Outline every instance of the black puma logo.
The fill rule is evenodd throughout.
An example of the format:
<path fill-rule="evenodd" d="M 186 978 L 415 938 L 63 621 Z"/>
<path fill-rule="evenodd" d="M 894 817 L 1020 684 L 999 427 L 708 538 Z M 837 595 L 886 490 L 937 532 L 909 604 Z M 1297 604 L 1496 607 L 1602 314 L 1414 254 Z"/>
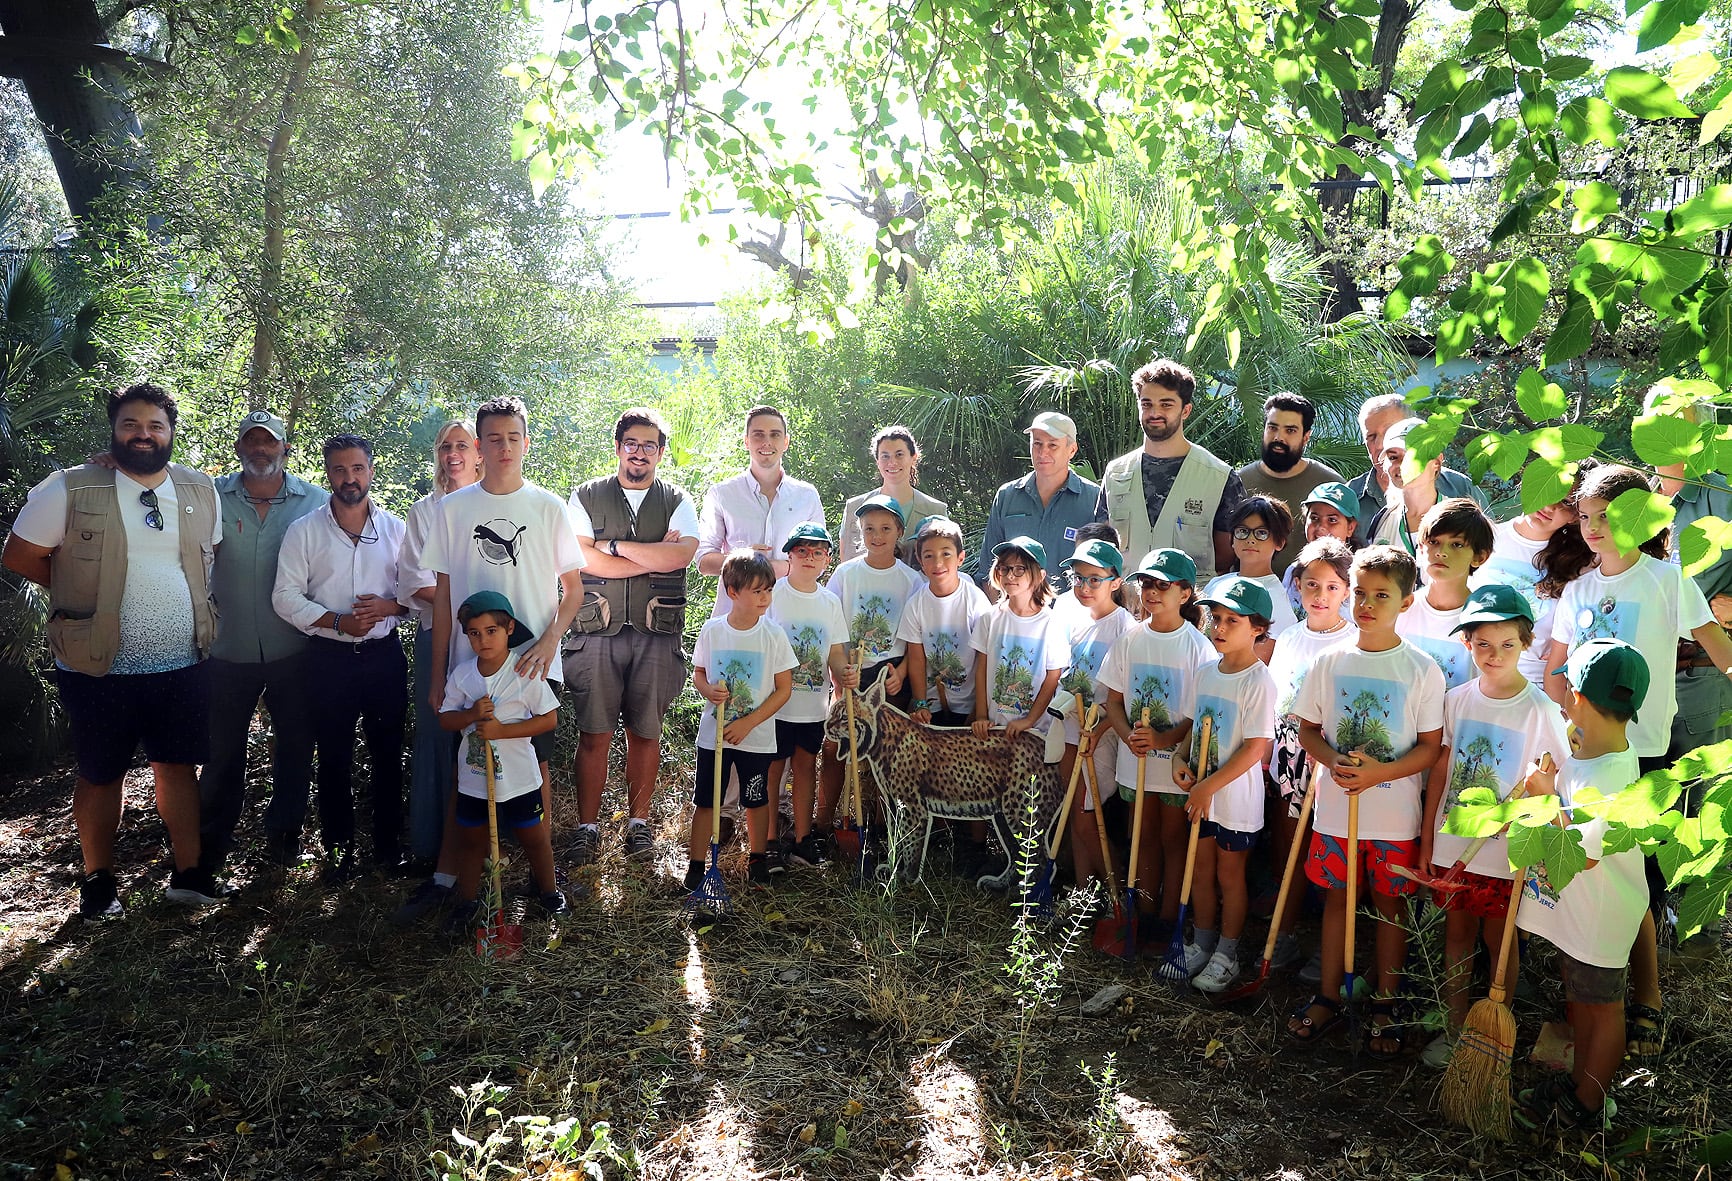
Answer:
<path fill-rule="evenodd" d="M 503 564 L 509 561 L 513 566 L 517 566 L 517 546 L 522 534 L 527 530 L 527 526 L 517 526 L 509 539 L 483 524 L 475 526 L 473 535 L 482 556 L 494 564 Z"/>

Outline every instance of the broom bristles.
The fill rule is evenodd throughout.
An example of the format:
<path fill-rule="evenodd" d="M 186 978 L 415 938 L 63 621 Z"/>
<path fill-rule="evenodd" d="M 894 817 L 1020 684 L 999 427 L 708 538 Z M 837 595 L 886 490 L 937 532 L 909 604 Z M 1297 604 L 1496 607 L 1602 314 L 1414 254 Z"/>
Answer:
<path fill-rule="evenodd" d="M 1510 1076 L 1516 1031 L 1513 1013 L 1503 1004 L 1488 998 L 1476 1002 L 1470 1011 L 1445 1074 L 1440 1093 L 1440 1108 L 1445 1118 L 1476 1133 L 1498 1139 L 1507 1139 L 1511 1131 Z"/>

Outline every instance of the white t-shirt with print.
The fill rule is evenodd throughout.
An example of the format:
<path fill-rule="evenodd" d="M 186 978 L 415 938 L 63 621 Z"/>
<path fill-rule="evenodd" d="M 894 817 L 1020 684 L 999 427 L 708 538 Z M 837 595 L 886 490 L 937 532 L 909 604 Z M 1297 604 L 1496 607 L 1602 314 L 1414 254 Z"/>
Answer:
<path fill-rule="evenodd" d="M 539 640 L 557 616 L 560 599 L 560 575 L 582 568 L 584 562 L 564 503 L 555 495 L 527 481 L 515 491 L 500 496 L 489 492 L 479 483 L 450 492 L 440 499 L 420 557 L 421 568 L 448 577 L 452 625 L 448 667 L 454 667 L 470 650 L 455 617 L 463 602 L 477 591 L 496 591 L 507 596 L 515 614 Z M 563 681 L 562 661 L 556 649 L 547 674 L 550 679 Z"/>
<path fill-rule="evenodd" d="M 783 629 L 763 617 L 751 629 L 738 630 L 724 617 L 710 620 L 701 630 L 692 656 L 694 668 L 702 668 L 711 683 L 726 683 L 730 690 L 727 718 L 731 721 L 754 711 L 774 690 L 776 674 L 795 669 L 799 663 Z M 772 718 L 755 727 L 737 749 L 758 753 L 773 753 L 777 750 L 776 730 Z M 698 747 L 715 750 L 716 706 L 706 701 L 697 738 Z"/>
<path fill-rule="evenodd" d="M 1055 610 L 1069 635 L 1070 651 L 1069 665 L 1061 678 L 1060 686 L 1077 697 L 1077 707 L 1064 718 L 1065 741 L 1070 745 L 1078 745 L 1081 735 L 1081 721 L 1090 703 L 1104 705 L 1105 694 L 1097 688 L 1096 681 L 1107 654 L 1118 639 L 1138 624 L 1135 618 L 1127 609 L 1116 607 L 1098 619 L 1075 599 L 1074 593 L 1068 592 L 1058 598 Z"/>
<path fill-rule="evenodd" d="M 1608 578 L 1596 567 L 1566 586 L 1553 617 L 1552 637 L 1571 651 L 1590 638 L 1615 637 L 1633 645 L 1649 663 L 1650 683 L 1646 698 L 1626 733 L 1633 753 L 1640 758 L 1664 755 L 1669 745 L 1672 719 L 1676 709 L 1676 680 L 1673 672 L 1677 640 L 1689 638 L 1693 630 L 1714 620 L 1704 596 L 1694 580 L 1683 576 L 1680 568 L 1642 553 L 1632 568 Z"/>
<path fill-rule="evenodd" d="M 830 699 L 829 656 L 834 645 L 848 643 L 847 623 L 839 600 L 821 587 L 811 592 L 798 591 L 784 577 L 775 583 L 767 619 L 782 630 L 789 642 L 797 663 L 792 672 L 792 696 L 776 715 L 776 719 L 791 722 L 816 722 L 826 720 Z"/>
<path fill-rule="evenodd" d="M 1304 786 L 1299 780 L 1305 769 L 1305 757 L 1298 741 L 1298 724 L 1291 716 L 1300 686 L 1320 653 L 1336 646 L 1356 646 L 1358 629 L 1352 622 L 1344 622 L 1332 632 L 1313 632 L 1307 619 L 1284 632 L 1277 641 L 1268 667 L 1275 687 L 1275 708 L 1277 721 L 1274 747 L 1269 765 L 1271 775 L 1287 797 L 1303 798 Z"/>
<path fill-rule="evenodd" d="M 1564 725 L 1556 704 L 1531 682 L 1514 698 L 1494 699 L 1486 695 L 1478 678 L 1450 691 L 1446 696 L 1443 742 L 1450 752 L 1445 790 L 1437 814 L 1437 830 L 1433 846 L 1433 862 L 1441 871 L 1452 867 L 1471 841 L 1442 832 L 1450 809 L 1456 806 L 1462 793 L 1470 787 L 1491 787 L 1500 799 L 1507 798 L 1542 752 L 1549 752 L 1557 766 L 1563 768 L 1569 751 Z M 1490 839 L 1466 868 L 1483 876 L 1511 880 L 1515 875 L 1509 864 L 1507 837 L 1501 834 Z"/>
<path fill-rule="evenodd" d="M 558 699 L 544 679 L 523 677 L 515 671 L 516 653 L 510 652 L 498 671 L 490 676 L 483 676 L 473 655 L 466 658 L 448 676 L 441 712 L 467 710 L 484 696 L 492 697 L 496 720 L 503 723 L 522 722 L 558 708 Z M 502 801 L 541 790 L 539 765 L 531 737 L 493 740 L 496 800 Z M 461 732 L 457 784 L 460 793 L 473 797 L 486 799 L 484 742 L 470 725 Z"/>
<path fill-rule="evenodd" d="M 1029 617 L 1016 616 L 1003 601 L 977 619 L 971 633 L 972 650 L 986 657 L 988 716 L 993 725 L 1003 725 L 1015 719 L 1028 717 L 1048 672 L 1065 669 L 1069 661 L 1069 643 L 1065 628 L 1048 604 Z M 1044 735 L 1051 719 L 1043 712 L 1032 728 Z"/>
<path fill-rule="evenodd" d="M 1446 610 L 1435 608 L 1427 601 L 1425 587 L 1414 592 L 1412 603 L 1397 619 L 1396 632 L 1401 638 L 1433 659 L 1444 675 L 1446 689 L 1453 689 L 1476 678 L 1478 673 L 1469 650 L 1460 633 L 1450 634 L 1459 621 L 1462 608 Z"/>
<path fill-rule="evenodd" d="M 1445 694 L 1443 675 L 1434 660 L 1405 641 L 1384 652 L 1367 652 L 1359 648 L 1333 647 L 1321 654 L 1300 687 L 1294 709 L 1300 720 L 1320 724 L 1324 738 L 1340 753 L 1362 748 L 1383 763 L 1411 752 L 1421 733 L 1442 730 Z M 1419 772 L 1379 784 L 1360 794 L 1358 835 L 1361 839 L 1408 840 L 1418 837 L 1423 817 L 1421 791 L 1425 774 Z M 1315 813 L 1316 832 L 1335 837 L 1346 836 L 1348 807 L 1346 796 L 1326 768 L 1321 775 Z"/>
<path fill-rule="evenodd" d="M 1577 874 L 1560 893 L 1548 883 L 1543 864 L 1528 871 L 1517 916 L 1517 927 L 1544 938 L 1577 961 L 1614 970 L 1629 963 L 1631 947 L 1650 901 L 1640 849 L 1631 849 L 1600 859 L 1607 821 L 1586 819 L 1571 827 L 1580 833 L 1585 856 L 1599 863 Z M 1634 748 L 1589 759 L 1571 759 L 1562 765 L 1557 784 L 1559 798 L 1567 808 L 1582 789 L 1589 786 L 1606 796 L 1616 795 L 1640 776 Z"/>
<path fill-rule="evenodd" d="M 922 576 L 900 561 L 883 570 L 868 566 L 865 555 L 840 564 L 827 582 L 826 589 L 841 601 L 849 624 L 850 646 L 865 644 L 865 664 L 869 666 L 901 657 L 906 649 L 906 641 L 898 637 L 902 617 L 908 602 L 924 584 Z"/>
<path fill-rule="evenodd" d="M 1469 577 L 1470 590 L 1493 584 L 1507 585 L 1521 594 L 1533 610 L 1535 642 L 1523 653 L 1518 662 L 1521 671 L 1533 683 L 1543 686 L 1546 671 L 1544 655 L 1552 627 L 1552 619 L 1558 600 L 1539 596 L 1537 585 L 1543 575 L 1533 561 L 1545 546 L 1545 541 L 1531 541 L 1517 533 L 1513 520 L 1494 524 L 1494 542 L 1491 559 Z"/>
<path fill-rule="evenodd" d="M 976 658 L 970 642 L 975 621 L 992 609 L 992 604 L 970 577 L 960 577 L 957 590 L 945 597 L 936 596 L 929 585 L 924 586 L 907 601 L 897 631 L 897 638 L 909 645 L 921 645 L 926 663 L 926 686 L 913 686 L 913 696 L 931 701 L 933 712 L 947 706 L 951 712 L 969 714 L 974 707 Z M 943 682 L 942 703 L 939 692 L 940 678 Z"/>
<path fill-rule="evenodd" d="M 1132 628 L 1111 646 L 1096 679 L 1098 684 L 1123 695 L 1126 716 L 1133 728 L 1139 724 L 1143 708 L 1149 708 L 1151 726 L 1159 732 L 1180 724 L 1186 717 L 1181 711 L 1199 668 L 1218 659 L 1213 645 L 1192 625 L 1186 622 L 1172 632 L 1157 632 L 1145 625 Z M 1145 790 L 1177 793 L 1171 774 L 1172 750 L 1156 750 L 1147 757 Z M 1120 744 L 1115 780 L 1122 786 L 1134 788 L 1137 781 L 1137 757 L 1127 743 Z"/>
<path fill-rule="evenodd" d="M 1248 740 L 1274 737 L 1276 689 L 1268 670 L 1259 660 L 1237 673 L 1224 673 L 1218 660 L 1201 668 L 1191 683 L 1181 710 L 1193 719 L 1192 748 L 1195 753 L 1205 718 L 1212 719 L 1208 760 L 1199 764 L 1210 769 L 1217 768 Z M 1265 795 L 1260 761 L 1211 798 L 1208 818 L 1220 827 L 1237 832 L 1257 832 L 1263 828 Z"/>
<path fill-rule="evenodd" d="M 109 674 L 136 675 L 174 671 L 197 662 L 191 593 L 179 556 L 179 530 L 185 517 L 172 478 L 164 478 L 153 491 L 163 527 L 155 530 L 145 523 L 150 510 L 139 498 L 152 490 L 119 470 L 113 472 L 120 517 L 125 531 L 127 566 L 120 608 L 120 640 Z M 49 549 L 58 549 L 64 541 L 69 498 L 65 483 L 65 470 L 53 472 L 31 491 L 13 523 L 13 533 L 25 541 Z M 213 547 L 221 542 L 221 514 L 216 512 L 210 542 Z"/>

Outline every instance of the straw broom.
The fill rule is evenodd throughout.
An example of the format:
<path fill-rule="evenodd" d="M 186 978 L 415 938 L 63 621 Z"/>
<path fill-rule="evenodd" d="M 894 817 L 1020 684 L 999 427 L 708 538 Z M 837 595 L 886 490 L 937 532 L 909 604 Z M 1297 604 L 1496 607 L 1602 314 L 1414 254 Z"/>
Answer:
<path fill-rule="evenodd" d="M 1472 1005 L 1440 1088 L 1440 1109 L 1445 1118 L 1476 1133 L 1500 1140 L 1508 1139 L 1511 1130 L 1510 1073 L 1516 1034 L 1515 1020 L 1509 1006 L 1505 975 L 1513 941 L 1524 878 L 1518 875 L 1512 887 L 1510 903 L 1489 997 Z"/>

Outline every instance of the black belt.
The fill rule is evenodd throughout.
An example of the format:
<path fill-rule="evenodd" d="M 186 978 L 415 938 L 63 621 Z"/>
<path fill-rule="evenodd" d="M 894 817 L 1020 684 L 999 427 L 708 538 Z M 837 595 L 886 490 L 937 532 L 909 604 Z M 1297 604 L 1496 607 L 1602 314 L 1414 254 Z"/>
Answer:
<path fill-rule="evenodd" d="M 377 646 L 389 644 L 399 644 L 396 628 L 387 635 L 357 642 L 334 639 L 330 637 L 318 636 L 309 637 L 314 641 L 332 647 L 351 650 L 358 653 L 363 650 L 369 650 Z"/>

